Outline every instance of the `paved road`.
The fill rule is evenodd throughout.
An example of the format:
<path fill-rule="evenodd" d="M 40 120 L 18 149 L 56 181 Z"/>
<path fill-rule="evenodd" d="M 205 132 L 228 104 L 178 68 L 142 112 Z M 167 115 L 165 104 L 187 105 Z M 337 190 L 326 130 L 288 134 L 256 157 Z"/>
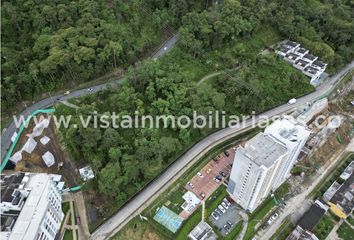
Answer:
<path fill-rule="evenodd" d="M 33 111 L 40 109 L 47 108 L 51 106 L 58 101 L 62 101 L 82 96 L 90 93 L 94 93 L 106 88 L 108 85 L 112 85 L 119 84 L 124 80 L 124 77 L 112 82 L 108 83 L 101 84 L 94 86 L 92 86 L 90 91 L 87 89 L 83 89 L 71 92 L 70 94 L 66 95 L 61 94 L 57 95 L 53 95 L 53 96 L 42 100 L 26 108 L 19 116 L 23 115 L 26 119 Z M 7 128 L 1 135 L 1 160 L 5 160 L 4 159 L 11 144 L 11 138 L 17 129 L 13 120 L 7 127 Z M 174 35 L 161 45 L 161 47 L 156 51 L 154 53 L 150 58 L 156 59 L 161 57 L 165 54 L 171 50 L 178 40 L 178 35 Z"/>
<path fill-rule="evenodd" d="M 189 167 L 211 149 L 217 145 L 251 128 L 251 120 L 245 122 L 242 126 L 222 129 L 206 137 L 196 144 L 176 161 L 172 165 L 150 184 L 140 192 L 114 215 L 103 224 L 91 235 L 92 239 L 102 240 L 111 237 L 123 227 L 130 220 L 137 215 L 157 197 L 161 193 L 166 189 Z M 354 61 L 353 61 L 336 74 L 328 79 L 312 93 L 298 99 L 296 103 L 292 105 L 285 104 L 263 113 L 262 115 L 270 118 L 270 117 L 287 113 L 294 109 L 319 98 L 330 91 L 338 80 L 348 71 L 354 68 Z M 258 114 L 255 119 L 258 122 L 263 119 Z"/>

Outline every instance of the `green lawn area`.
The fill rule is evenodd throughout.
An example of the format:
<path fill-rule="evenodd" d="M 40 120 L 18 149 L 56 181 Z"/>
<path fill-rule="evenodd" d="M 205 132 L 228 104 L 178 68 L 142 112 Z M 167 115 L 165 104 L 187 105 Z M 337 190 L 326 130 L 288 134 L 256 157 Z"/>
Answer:
<path fill-rule="evenodd" d="M 179 231 L 178 231 L 176 236 L 175 239 L 178 240 L 185 240 L 189 238 L 187 237 L 190 231 L 201 221 L 202 217 L 202 210 L 201 208 L 197 208 L 199 209 L 193 213 L 183 224 Z"/>
<path fill-rule="evenodd" d="M 167 240 L 171 238 L 166 237 L 162 234 L 156 231 L 154 227 L 146 221 L 142 221 L 139 216 L 134 218 L 134 219 L 130 221 L 128 225 L 127 225 L 115 235 L 112 239 L 113 240 L 139 240 L 148 238 L 152 239 Z"/>
<path fill-rule="evenodd" d="M 336 223 L 332 216 L 328 214 L 326 214 L 320 221 L 313 230 L 313 233 L 321 240 L 327 239 L 326 238 Z"/>
<path fill-rule="evenodd" d="M 206 200 L 205 205 L 205 216 L 208 217 L 213 211 L 222 201 L 223 199 L 229 195 L 226 190 L 226 188 L 224 185 L 220 185 L 214 193 Z"/>
<path fill-rule="evenodd" d="M 343 222 L 337 231 L 338 236 L 342 239 L 345 240 L 352 240 L 354 235 L 354 231 L 347 223 Z"/>
<path fill-rule="evenodd" d="M 249 216 L 249 221 L 246 233 L 244 239 L 244 240 L 248 240 L 252 238 L 256 232 L 255 226 L 261 221 L 264 219 L 264 218 L 275 205 L 276 207 L 276 204 L 274 200 L 274 198 L 269 197 L 252 213 Z"/>
<path fill-rule="evenodd" d="M 64 235 L 63 240 L 72 240 L 73 238 L 73 231 L 68 229 L 66 229 Z"/>
<path fill-rule="evenodd" d="M 295 227 L 296 226 L 287 219 L 282 223 L 282 224 L 278 230 L 276 232 L 271 238 L 271 240 L 285 240 L 293 230 Z"/>
<path fill-rule="evenodd" d="M 70 208 L 70 202 L 66 202 L 62 203 L 62 210 L 64 214 L 65 215 L 66 215 Z"/>
<path fill-rule="evenodd" d="M 243 221 L 241 221 L 237 223 L 235 227 L 234 227 L 230 233 L 223 238 L 225 240 L 235 240 L 237 236 L 241 233 L 243 226 Z"/>
<path fill-rule="evenodd" d="M 354 225 L 354 218 L 350 216 L 346 219 L 353 227 Z"/>

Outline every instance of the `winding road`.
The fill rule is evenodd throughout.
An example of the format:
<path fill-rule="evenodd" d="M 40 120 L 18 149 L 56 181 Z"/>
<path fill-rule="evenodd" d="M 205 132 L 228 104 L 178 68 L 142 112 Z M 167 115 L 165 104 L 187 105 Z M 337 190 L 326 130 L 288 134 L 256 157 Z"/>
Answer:
<path fill-rule="evenodd" d="M 146 207 L 152 202 L 190 167 L 212 148 L 223 142 L 252 128 L 252 121 L 250 120 L 244 122 L 241 126 L 230 127 L 222 129 L 206 137 L 196 144 L 171 165 L 158 177 L 141 191 L 115 214 L 105 222 L 91 234 L 91 239 L 100 240 L 106 239 L 111 237 L 133 218 L 139 214 Z M 292 105 L 284 104 L 256 116 L 254 121 L 259 122 L 265 117 L 271 118 L 273 116 L 285 114 L 307 103 L 318 99 L 328 94 L 335 86 L 338 81 L 350 70 L 354 68 L 354 60 L 336 74 L 329 78 L 323 83 L 313 92 L 300 98 L 298 98 L 296 103 Z"/>
<path fill-rule="evenodd" d="M 41 100 L 34 104 L 26 108 L 23 112 L 19 114 L 19 116 L 23 115 L 26 119 L 30 114 L 36 110 L 40 109 L 47 108 L 54 105 L 58 101 L 64 101 L 73 98 L 79 97 L 88 94 L 97 92 L 109 86 L 122 83 L 126 79 L 123 77 L 112 82 L 100 84 L 92 87 L 78 90 L 72 92 L 67 95 L 61 94 L 52 96 L 48 98 Z M 1 160 L 3 161 L 6 155 L 11 144 L 11 138 L 17 129 L 13 120 L 2 133 L 1 136 Z M 157 59 L 163 56 L 172 49 L 175 44 L 177 43 L 178 39 L 178 35 L 173 35 L 158 48 L 158 50 L 153 53 L 151 57 L 153 59 Z"/>

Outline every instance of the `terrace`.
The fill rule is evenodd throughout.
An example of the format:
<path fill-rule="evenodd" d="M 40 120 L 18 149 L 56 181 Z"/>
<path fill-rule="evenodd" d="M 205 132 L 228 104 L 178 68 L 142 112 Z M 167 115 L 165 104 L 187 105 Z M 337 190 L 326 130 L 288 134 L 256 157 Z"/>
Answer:
<path fill-rule="evenodd" d="M 302 59 L 298 59 L 293 65 L 294 67 L 300 70 L 302 70 L 311 64 L 309 63 L 311 62 L 306 61 Z"/>

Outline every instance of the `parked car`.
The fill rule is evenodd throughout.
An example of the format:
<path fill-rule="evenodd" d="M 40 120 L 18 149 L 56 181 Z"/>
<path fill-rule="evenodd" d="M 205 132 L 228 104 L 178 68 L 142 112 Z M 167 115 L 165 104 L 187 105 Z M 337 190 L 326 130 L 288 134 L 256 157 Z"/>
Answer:
<path fill-rule="evenodd" d="M 198 172 L 197 175 L 202 178 L 203 178 L 203 176 L 201 172 Z"/>
<path fill-rule="evenodd" d="M 216 163 L 218 163 L 218 159 L 214 158 L 213 157 L 213 161 Z"/>
<path fill-rule="evenodd" d="M 271 225 L 272 221 L 273 222 L 271 218 L 267 221 L 268 225 Z"/>
<path fill-rule="evenodd" d="M 78 226 L 79 225 L 81 224 L 81 220 L 79 216 L 76 218 L 76 222 Z"/>
<path fill-rule="evenodd" d="M 215 176 L 214 179 L 218 184 L 220 181 L 221 180 L 218 180 Z"/>
<path fill-rule="evenodd" d="M 209 174 L 210 174 L 210 173 L 212 170 L 213 169 L 209 168 L 206 173 Z"/>
<path fill-rule="evenodd" d="M 218 209 L 223 213 L 227 212 L 226 211 L 221 205 L 218 205 Z"/>
<path fill-rule="evenodd" d="M 190 182 L 186 183 L 193 189 L 194 189 L 194 185 Z"/>
<path fill-rule="evenodd" d="M 214 219 L 216 220 L 220 219 L 219 218 L 216 212 L 212 212 L 212 214 L 211 214 Z"/>
<path fill-rule="evenodd" d="M 214 177 L 220 181 L 222 180 L 222 177 L 219 175 L 218 175 Z"/>
<path fill-rule="evenodd" d="M 227 176 L 225 172 L 221 171 L 219 173 L 222 177 L 226 177 Z"/>
<path fill-rule="evenodd" d="M 226 222 L 230 227 L 230 229 L 233 225 L 230 221 L 226 221 Z"/>
<path fill-rule="evenodd" d="M 274 213 L 271 217 L 272 220 L 276 220 L 278 217 L 279 216 L 278 213 Z"/>
<path fill-rule="evenodd" d="M 222 200 L 229 206 L 231 206 L 231 203 L 225 198 Z"/>
<path fill-rule="evenodd" d="M 224 151 L 224 153 L 227 157 L 231 154 L 229 154 L 228 151 Z"/>
<path fill-rule="evenodd" d="M 229 226 L 225 224 L 224 227 L 224 228 L 226 231 L 226 233 L 228 233 L 230 229 L 230 227 Z"/>
<path fill-rule="evenodd" d="M 214 211 L 219 215 L 220 215 L 221 217 L 222 213 L 217 207 Z"/>
<path fill-rule="evenodd" d="M 92 92 L 94 90 L 92 88 L 88 88 L 87 91 Z"/>
<path fill-rule="evenodd" d="M 204 193 L 200 193 L 200 197 L 202 198 L 202 201 L 205 197 Z"/>
<path fill-rule="evenodd" d="M 224 202 L 222 202 L 221 205 L 226 209 L 228 209 L 229 208 L 227 204 Z"/>

